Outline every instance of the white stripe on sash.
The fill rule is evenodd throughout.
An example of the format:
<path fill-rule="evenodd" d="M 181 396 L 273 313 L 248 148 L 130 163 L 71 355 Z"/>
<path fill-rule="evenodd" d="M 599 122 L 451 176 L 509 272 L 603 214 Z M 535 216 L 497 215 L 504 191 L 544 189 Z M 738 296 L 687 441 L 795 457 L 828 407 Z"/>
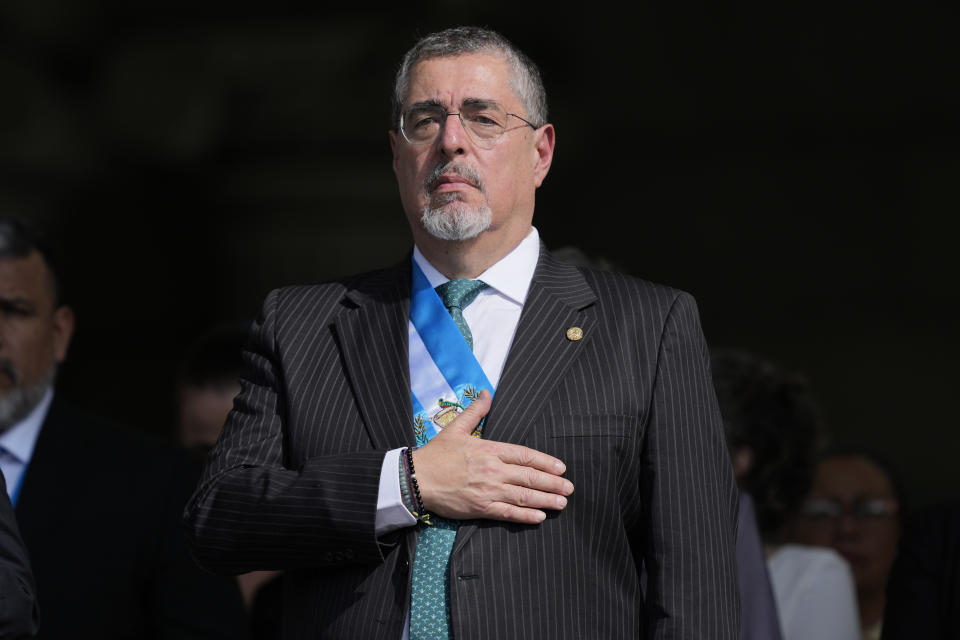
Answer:
<path fill-rule="evenodd" d="M 408 322 L 409 351 L 411 384 L 412 393 L 428 416 L 432 416 L 439 408 L 438 399 L 454 402 L 458 401 L 457 395 L 449 385 L 430 354 L 412 322 Z"/>

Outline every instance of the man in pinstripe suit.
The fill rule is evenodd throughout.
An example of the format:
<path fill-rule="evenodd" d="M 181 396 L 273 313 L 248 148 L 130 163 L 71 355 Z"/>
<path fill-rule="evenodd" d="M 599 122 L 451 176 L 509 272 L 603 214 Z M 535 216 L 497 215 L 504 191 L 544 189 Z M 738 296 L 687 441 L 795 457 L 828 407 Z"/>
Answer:
<path fill-rule="evenodd" d="M 284 638 L 736 638 L 740 622 L 734 556 L 736 493 L 709 375 L 708 358 L 693 300 L 685 293 L 620 275 L 579 269 L 550 258 L 532 225 L 535 192 L 550 168 L 555 140 L 538 71 L 530 60 L 495 32 L 460 27 L 424 37 L 404 58 L 395 86 L 393 165 L 415 244 L 413 256 L 395 267 L 319 285 L 271 291 L 247 347 L 248 375 L 185 516 L 198 560 L 210 569 L 231 572 L 284 568 Z M 438 288 L 479 369 L 485 391 L 460 393 L 432 341 L 450 326 L 418 324 L 420 299 L 441 303 L 430 287 Z M 417 390 L 445 377 L 456 397 L 425 412 L 437 435 L 408 455 L 424 433 L 418 407 L 434 398 Z M 456 534 L 441 559 L 425 545 L 448 522 Z M 475 284 L 471 302 L 448 302 L 445 288 Z M 450 423 L 436 418 L 452 406 L 467 407 Z M 424 510 L 434 515 L 434 525 L 417 522 Z M 643 565 L 648 577 L 645 594 L 639 576 Z M 483 438 L 469 437 L 480 426 Z"/>

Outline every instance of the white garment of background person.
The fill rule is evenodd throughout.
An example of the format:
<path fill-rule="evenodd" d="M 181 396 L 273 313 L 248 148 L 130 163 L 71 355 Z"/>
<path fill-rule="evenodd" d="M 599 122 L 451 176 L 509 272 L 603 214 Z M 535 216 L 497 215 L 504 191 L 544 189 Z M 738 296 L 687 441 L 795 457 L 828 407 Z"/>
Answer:
<path fill-rule="evenodd" d="M 847 563 L 834 549 L 788 544 L 778 547 L 768 558 L 768 567 L 784 640 L 860 640 L 861 634 L 853 576 Z"/>

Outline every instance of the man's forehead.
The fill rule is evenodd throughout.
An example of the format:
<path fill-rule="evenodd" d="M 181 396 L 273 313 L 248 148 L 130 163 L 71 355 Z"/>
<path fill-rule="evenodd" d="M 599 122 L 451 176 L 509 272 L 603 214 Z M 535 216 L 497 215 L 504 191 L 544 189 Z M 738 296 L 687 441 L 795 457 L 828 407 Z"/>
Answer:
<path fill-rule="evenodd" d="M 501 55 L 490 53 L 471 53 L 454 56 L 434 57 L 419 61 L 412 69 L 406 99 L 406 104 L 421 103 L 434 103 L 445 107 L 460 106 L 466 101 L 485 101 L 494 102 L 508 108 L 513 108 L 520 102 L 512 82 L 512 68 L 507 59 Z"/>
<path fill-rule="evenodd" d="M 22 296 L 30 295 L 34 296 L 42 292 L 49 292 L 51 275 L 48 266 L 39 252 L 34 251 L 24 257 L 13 256 L 0 258 L 0 295 L 8 296 L 16 294 Z"/>

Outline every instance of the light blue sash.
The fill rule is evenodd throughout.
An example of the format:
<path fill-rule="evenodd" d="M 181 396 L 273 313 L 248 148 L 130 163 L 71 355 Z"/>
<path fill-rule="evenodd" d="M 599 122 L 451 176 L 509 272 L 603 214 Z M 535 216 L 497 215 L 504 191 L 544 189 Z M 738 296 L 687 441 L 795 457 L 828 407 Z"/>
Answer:
<path fill-rule="evenodd" d="M 416 262 L 412 260 L 412 288 L 409 325 L 409 356 L 414 426 L 418 446 L 422 446 L 439 432 L 448 421 L 479 396 L 479 392 L 484 389 L 493 394 L 494 390 L 471 350 L 436 292 Z"/>

